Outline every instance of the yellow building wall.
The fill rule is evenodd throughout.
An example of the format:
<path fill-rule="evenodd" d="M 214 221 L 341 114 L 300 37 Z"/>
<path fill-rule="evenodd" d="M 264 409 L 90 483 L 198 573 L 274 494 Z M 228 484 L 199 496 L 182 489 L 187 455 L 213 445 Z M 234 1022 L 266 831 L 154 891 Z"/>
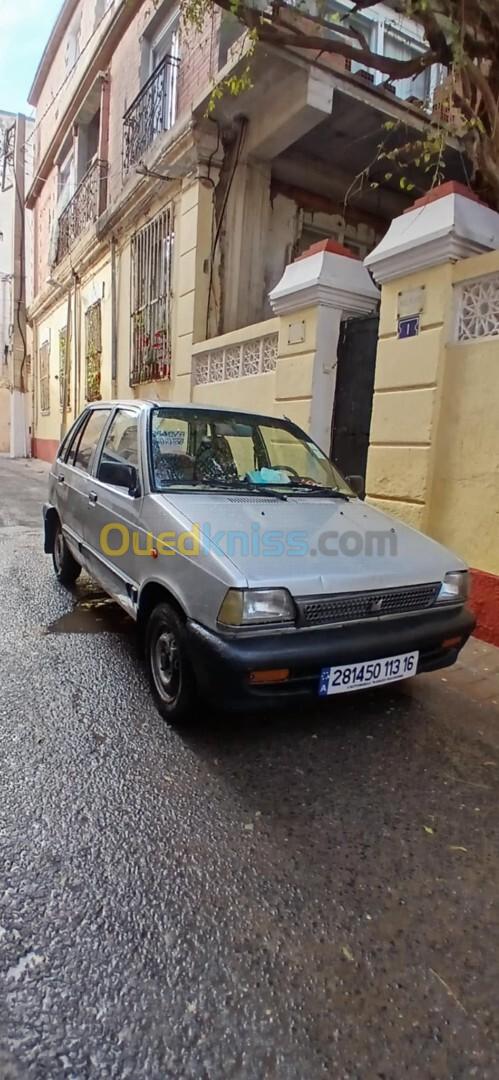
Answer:
<path fill-rule="evenodd" d="M 76 417 L 86 405 L 85 326 L 85 313 L 90 305 L 100 300 L 102 325 L 101 398 L 106 399 L 112 397 L 111 370 L 112 333 L 111 292 L 111 263 L 109 256 L 83 280 L 77 291 L 77 320 L 80 362 L 80 372 L 76 412 L 75 414 L 75 295 L 72 289 L 69 349 L 70 353 L 70 406 L 66 413 L 66 430 L 70 427 Z M 67 327 L 68 302 L 67 294 L 59 294 L 58 303 L 36 323 L 36 354 L 34 358 L 37 376 L 35 384 L 37 396 L 34 409 L 33 430 L 36 452 L 43 448 L 43 442 L 60 442 L 63 416 L 60 404 L 59 362 L 59 332 Z M 44 342 L 49 342 L 50 398 L 50 410 L 46 415 L 41 412 L 40 363 L 39 351 Z"/>
<path fill-rule="evenodd" d="M 447 352 L 447 373 L 437 443 L 437 459 L 431 501 L 429 528 L 430 534 L 460 553 L 470 565 L 499 575 L 499 426 L 496 409 L 492 403 L 499 401 L 499 342 L 493 338 L 479 341 L 450 347 Z"/>
<path fill-rule="evenodd" d="M 456 284 L 499 272 L 499 250 L 397 279 L 383 286 L 374 397 L 366 484 L 369 501 L 423 530 L 462 556 L 473 568 L 499 575 L 499 426 L 495 404 L 499 399 L 499 337 L 483 337 L 455 344 Z M 426 299 L 419 336 L 405 341 L 397 340 L 397 311 L 400 291 L 426 286 Z"/>
<path fill-rule="evenodd" d="M 190 348 L 194 356 L 223 347 L 230 347 L 274 333 L 278 333 L 278 353 L 275 371 L 207 384 L 195 385 L 192 392 L 192 401 L 227 408 L 246 410 L 281 417 L 285 415 L 307 431 L 310 427 L 313 384 L 313 371 L 316 352 L 317 319 L 315 307 L 288 315 L 273 318 L 249 327 L 244 327 Z M 303 340 L 298 344 L 292 345 L 288 344 L 290 324 L 298 324 Z"/>
<path fill-rule="evenodd" d="M 435 451 L 435 433 L 438 422 L 445 356 L 445 348 L 451 315 L 449 300 L 452 283 L 452 266 L 447 264 L 398 279 L 383 285 L 380 316 L 380 338 L 378 346 L 366 485 L 368 499 L 384 511 L 399 517 L 418 528 L 428 529 L 429 502 Z M 398 339 L 398 312 L 400 293 L 425 286 L 425 306 L 421 315 L 419 336 L 403 341 Z"/>
<path fill-rule="evenodd" d="M 37 323 L 36 342 L 37 351 L 34 361 L 37 367 L 37 378 L 35 383 L 37 395 L 35 406 L 34 435 L 37 440 L 48 440 L 55 442 L 60 440 L 61 432 L 62 412 L 60 406 L 59 377 L 59 332 L 67 327 L 67 297 L 62 296 L 60 302 Z M 50 410 L 46 415 L 41 412 L 41 397 L 40 364 L 39 354 L 41 348 L 47 342 L 49 346 L 49 366 Z M 71 351 L 72 368 L 71 373 L 71 407 L 67 414 L 67 424 L 71 423 L 74 417 L 73 405 L 74 395 L 74 362 L 73 351 Z"/>

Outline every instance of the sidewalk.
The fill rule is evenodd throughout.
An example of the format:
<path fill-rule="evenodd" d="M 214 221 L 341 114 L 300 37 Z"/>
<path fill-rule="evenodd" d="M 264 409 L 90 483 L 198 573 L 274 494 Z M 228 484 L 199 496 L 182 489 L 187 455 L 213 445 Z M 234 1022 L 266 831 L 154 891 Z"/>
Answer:
<path fill-rule="evenodd" d="M 472 637 L 462 651 L 459 659 L 453 667 L 424 676 L 429 680 L 448 684 L 449 688 L 459 691 L 476 702 L 489 706 L 493 709 L 499 711 L 499 648 Z"/>

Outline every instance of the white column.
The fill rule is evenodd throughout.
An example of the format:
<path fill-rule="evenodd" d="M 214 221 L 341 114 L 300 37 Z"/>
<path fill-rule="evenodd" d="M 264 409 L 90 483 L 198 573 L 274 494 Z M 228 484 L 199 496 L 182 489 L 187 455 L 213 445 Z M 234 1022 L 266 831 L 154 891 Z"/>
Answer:
<path fill-rule="evenodd" d="M 269 295 L 273 311 L 282 317 L 315 310 L 315 332 L 311 395 L 310 434 L 325 452 L 329 454 L 332 410 L 334 403 L 337 363 L 337 351 L 341 321 L 346 317 L 371 313 L 377 307 L 379 292 L 362 263 L 346 248 L 330 239 L 313 245 L 293 263 L 287 266 L 280 281 Z M 289 325 L 292 333 L 292 321 Z"/>

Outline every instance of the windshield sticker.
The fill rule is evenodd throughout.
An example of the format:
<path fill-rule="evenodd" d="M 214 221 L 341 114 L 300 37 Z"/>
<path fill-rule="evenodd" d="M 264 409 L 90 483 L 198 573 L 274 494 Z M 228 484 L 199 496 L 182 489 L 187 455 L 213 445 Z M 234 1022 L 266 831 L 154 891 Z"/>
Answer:
<path fill-rule="evenodd" d="M 186 431 L 178 430 L 172 430 L 168 431 L 159 431 L 156 436 L 163 451 L 183 449 L 186 441 Z"/>

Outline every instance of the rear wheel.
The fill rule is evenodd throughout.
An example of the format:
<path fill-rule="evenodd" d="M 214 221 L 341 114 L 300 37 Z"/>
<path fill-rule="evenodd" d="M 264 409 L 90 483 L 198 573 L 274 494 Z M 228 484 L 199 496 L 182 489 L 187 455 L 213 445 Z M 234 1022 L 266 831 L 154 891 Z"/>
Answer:
<path fill-rule="evenodd" d="M 145 639 L 145 656 L 151 687 L 158 710 L 165 719 L 178 723 L 187 720 L 195 703 L 196 691 L 194 674 L 188 658 L 185 628 L 184 622 L 174 608 L 165 602 L 157 605 L 150 617 L 147 625 Z"/>
<path fill-rule="evenodd" d="M 60 523 L 58 523 L 55 531 L 53 545 L 52 557 L 54 569 L 57 579 L 64 585 L 69 587 L 75 583 L 81 572 L 81 565 L 75 560 L 68 547 L 65 540 Z"/>

